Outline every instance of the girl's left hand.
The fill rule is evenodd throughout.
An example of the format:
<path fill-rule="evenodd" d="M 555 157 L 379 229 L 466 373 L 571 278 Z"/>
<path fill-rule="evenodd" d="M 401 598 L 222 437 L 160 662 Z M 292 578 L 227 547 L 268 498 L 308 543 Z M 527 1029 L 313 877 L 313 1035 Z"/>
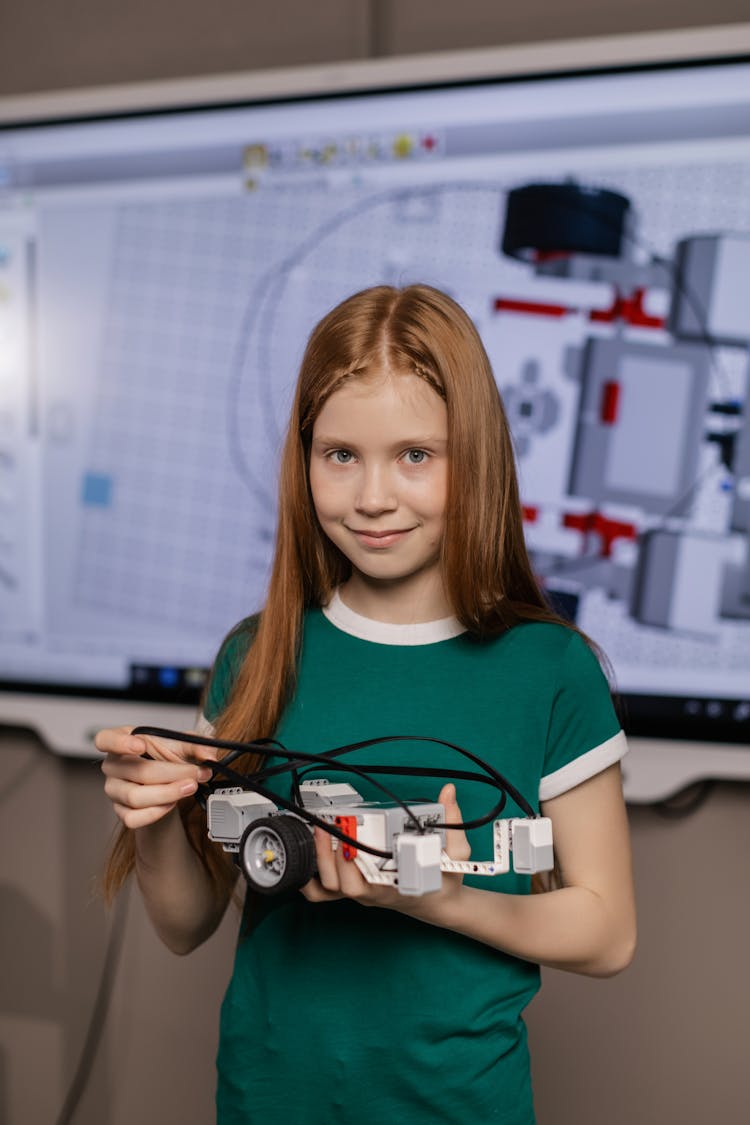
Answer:
<path fill-rule="evenodd" d="M 348 897 L 364 905 L 384 907 L 415 915 L 426 914 L 425 907 L 433 908 L 443 904 L 460 888 L 463 876 L 443 873 L 441 891 L 421 896 L 401 895 L 395 887 L 368 883 L 353 860 L 344 860 L 341 848 L 332 849 L 333 837 L 323 829 L 315 828 L 315 839 L 318 875 L 301 888 L 301 893 L 311 902 L 324 902 Z M 472 851 L 464 830 L 453 830 L 446 833 L 446 852 L 454 860 L 468 860 Z M 462 819 L 454 784 L 447 784 L 441 790 L 438 799 L 445 809 L 445 824 L 459 824 Z"/>

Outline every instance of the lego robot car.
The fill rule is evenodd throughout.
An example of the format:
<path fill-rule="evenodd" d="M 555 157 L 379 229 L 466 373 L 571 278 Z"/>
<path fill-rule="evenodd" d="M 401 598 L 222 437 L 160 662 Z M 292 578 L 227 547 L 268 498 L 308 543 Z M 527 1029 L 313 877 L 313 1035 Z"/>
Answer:
<path fill-rule="evenodd" d="M 445 851 L 446 831 L 444 806 L 436 802 L 395 803 L 366 801 L 351 784 L 311 778 L 300 785 L 301 802 L 297 811 L 279 809 L 270 799 L 250 789 L 231 787 L 218 789 L 207 798 L 208 836 L 233 854 L 251 890 L 268 896 L 302 887 L 316 872 L 313 820 L 329 827 L 335 847 L 341 848 L 345 860 L 354 862 L 369 883 L 394 886 L 401 894 L 416 896 L 440 890 L 443 872 L 493 876 L 509 871 L 512 857 L 514 871 L 528 874 L 553 868 L 551 821 L 543 817 L 496 820 L 493 825 L 494 856 L 488 861 L 454 860 Z"/>

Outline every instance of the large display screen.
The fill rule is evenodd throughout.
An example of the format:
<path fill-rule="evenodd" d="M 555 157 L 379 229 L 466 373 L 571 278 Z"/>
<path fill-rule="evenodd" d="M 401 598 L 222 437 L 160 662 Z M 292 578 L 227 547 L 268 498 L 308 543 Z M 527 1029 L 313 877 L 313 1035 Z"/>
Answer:
<path fill-rule="evenodd" d="M 221 638 L 238 619 L 262 607 L 274 536 L 278 455 L 302 349 L 313 324 L 341 298 L 373 283 L 427 282 L 448 291 L 468 310 L 485 342 L 513 428 L 529 549 L 551 599 L 599 643 L 611 661 L 631 730 L 750 741 L 750 408 L 747 401 L 750 319 L 750 60 L 728 60 L 449 83 L 11 125 L 0 130 L 0 680 L 5 691 L 195 701 Z"/>

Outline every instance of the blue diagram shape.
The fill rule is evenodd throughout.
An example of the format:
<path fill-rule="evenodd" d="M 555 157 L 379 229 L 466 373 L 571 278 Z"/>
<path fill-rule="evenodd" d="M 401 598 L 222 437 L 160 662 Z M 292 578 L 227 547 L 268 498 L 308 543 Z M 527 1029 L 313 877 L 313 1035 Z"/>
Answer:
<path fill-rule="evenodd" d="M 113 497 L 114 483 L 112 475 L 90 472 L 85 472 L 83 479 L 81 497 L 81 501 L 84 506 L 105 508 L 111 506 Z"/>

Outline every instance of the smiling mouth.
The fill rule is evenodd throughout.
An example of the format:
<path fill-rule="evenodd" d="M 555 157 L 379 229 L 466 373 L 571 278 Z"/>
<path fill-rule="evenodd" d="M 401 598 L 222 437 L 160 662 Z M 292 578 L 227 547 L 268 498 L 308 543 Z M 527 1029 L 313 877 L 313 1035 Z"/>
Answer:
<path fill-rule="evenodd" d="M 414 528 L 395 529 L 376 531 L 349 528 L 350 532 L 361 542 L 368 546 L 381 547 L 383 548 L 391 545 L 409 533 Z"/>

